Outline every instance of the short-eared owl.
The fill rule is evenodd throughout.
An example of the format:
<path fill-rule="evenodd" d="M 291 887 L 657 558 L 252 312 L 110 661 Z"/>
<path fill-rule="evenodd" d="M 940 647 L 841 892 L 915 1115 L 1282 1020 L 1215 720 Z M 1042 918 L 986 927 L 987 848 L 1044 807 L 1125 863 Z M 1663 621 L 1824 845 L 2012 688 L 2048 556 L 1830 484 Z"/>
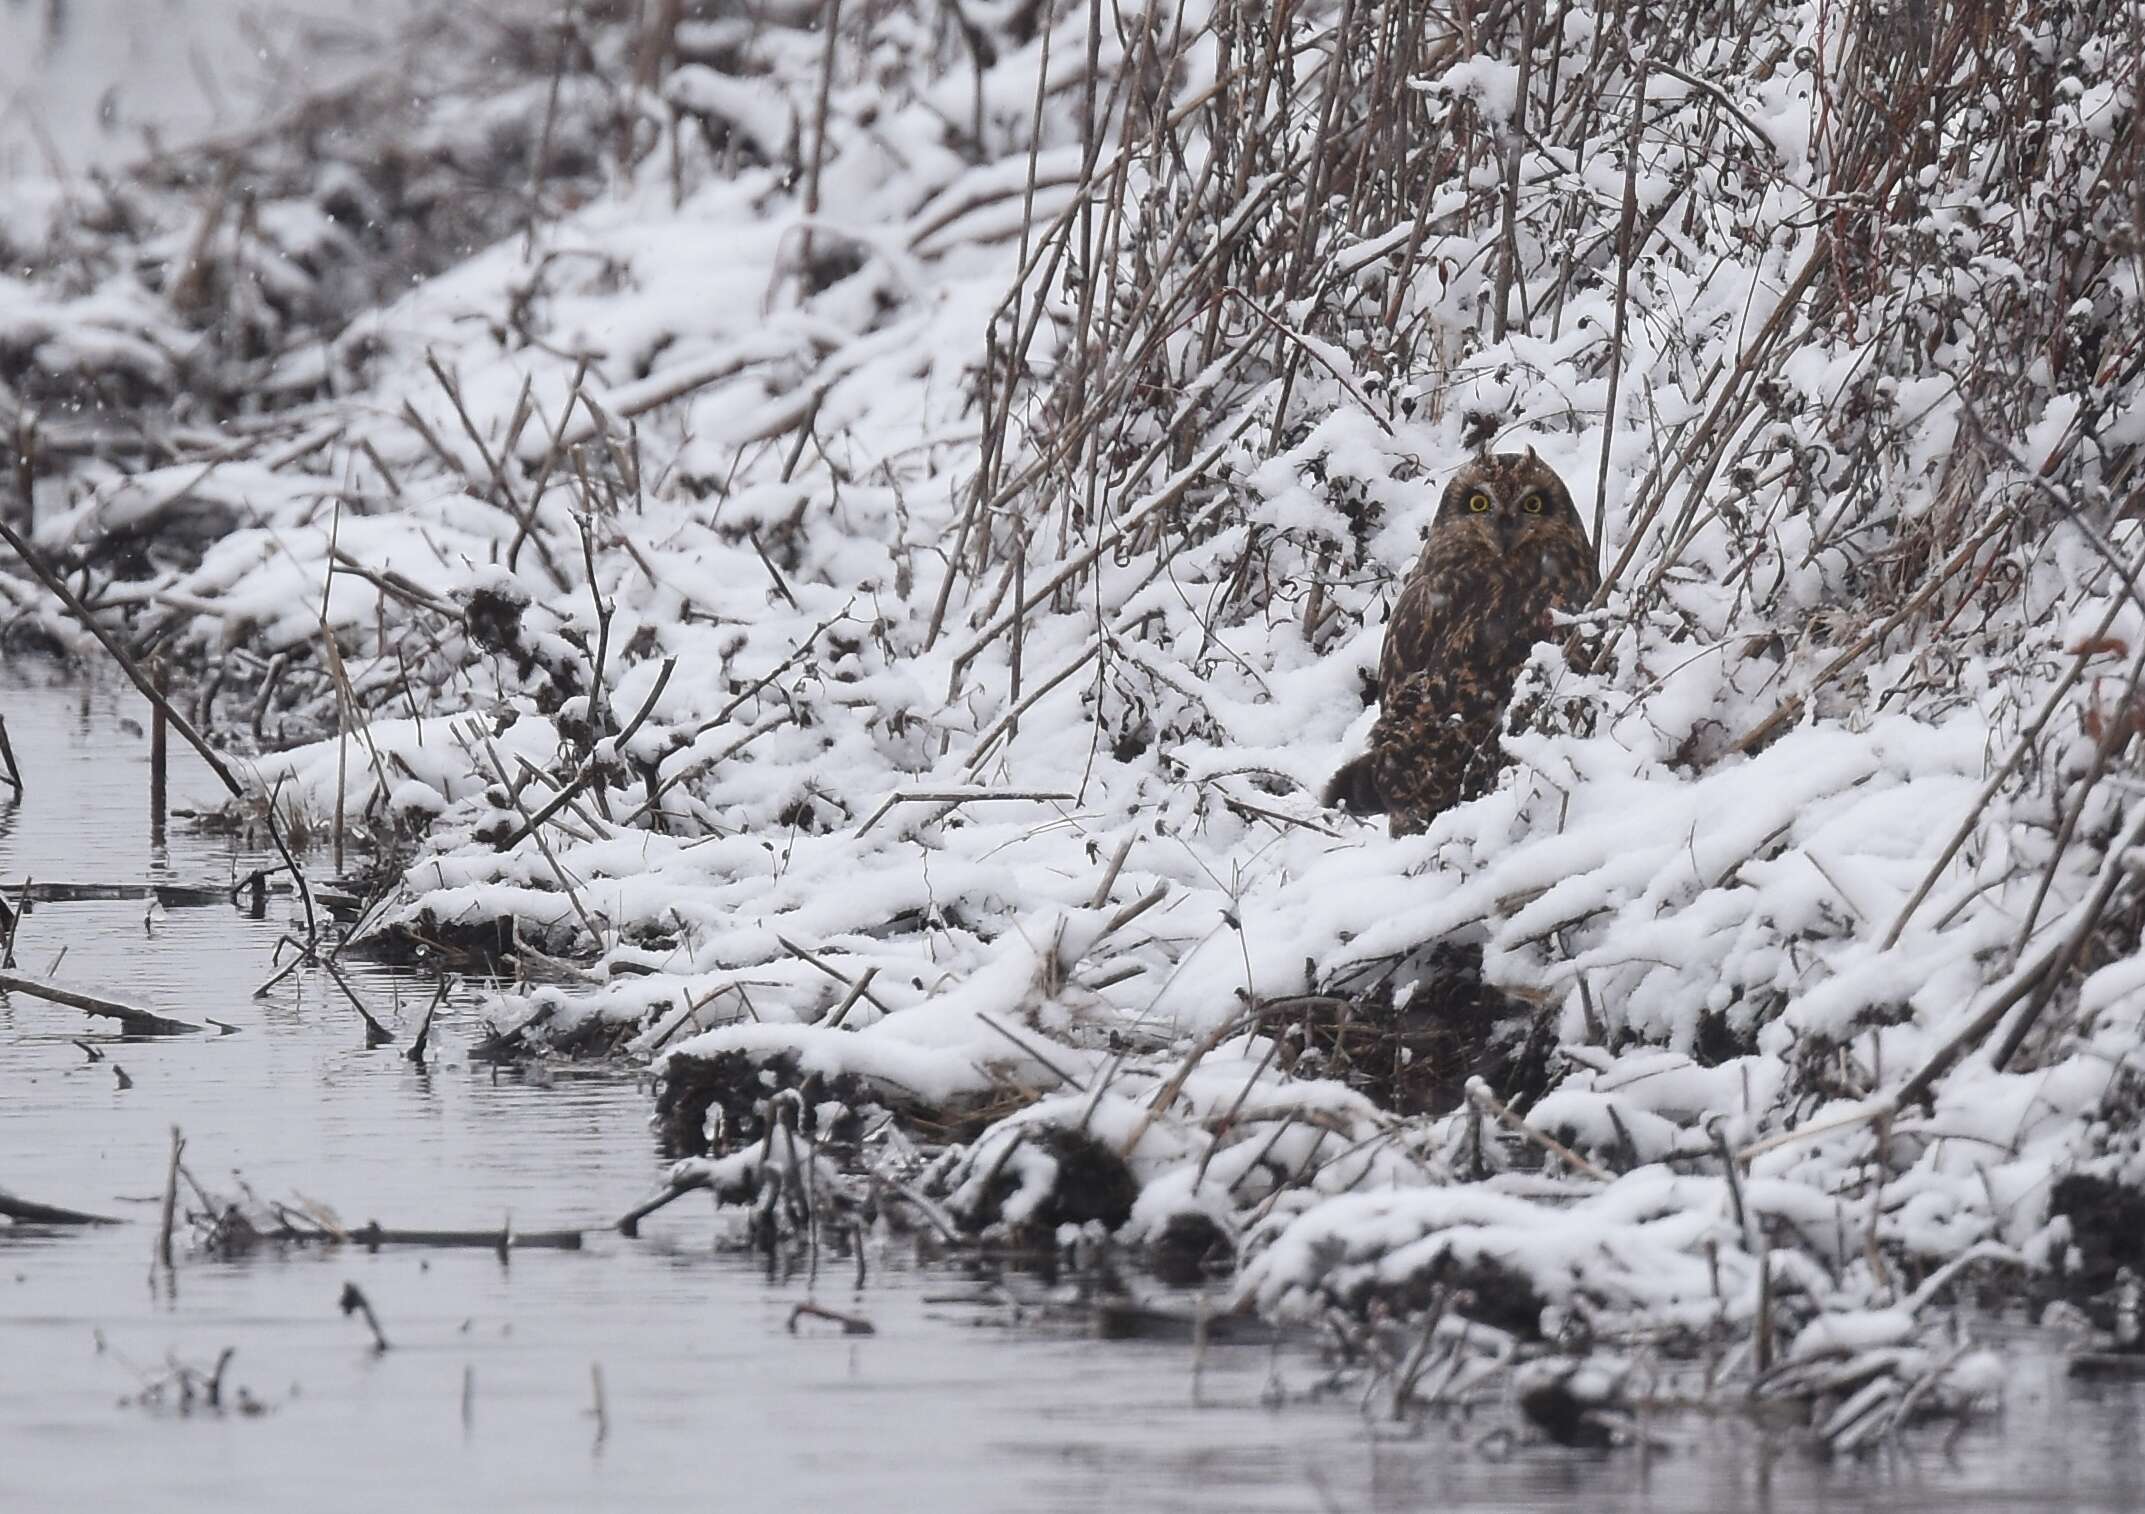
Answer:
<path fill-rule="evenodd" d="M 1328 785 L 1325 801 L 1364 814 L 1386 812 L 1394 836 L 1420 832 L 1443 810 L 1492 788 L 1502 764 L 1498 736 L 1505 706 L 1533 645 L 1552 634 L 1552 611 L 1582 611 L 1600 582 L 1595 555 L 1565 484 L 1532 450 L 1485 456 L 1460 469 L 1445 490 L 1421 554 L 1404 585 L 1385 632 L 1379 668 L 1380 709 L 1367 753 L 1344 765 Z"/>

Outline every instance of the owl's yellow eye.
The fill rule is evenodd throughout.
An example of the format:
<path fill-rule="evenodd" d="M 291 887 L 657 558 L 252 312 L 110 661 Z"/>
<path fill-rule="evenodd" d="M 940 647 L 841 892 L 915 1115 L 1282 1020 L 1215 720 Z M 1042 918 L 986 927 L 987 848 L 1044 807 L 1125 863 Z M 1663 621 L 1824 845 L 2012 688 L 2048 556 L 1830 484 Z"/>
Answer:
<path fill-rule="evenodd" d="M 1527 514 L 1541 514 L 1543 507 L 1543 498 L 1538 494 L 1530 494 L 1523 499 L 1522 508 Z"/>
<path fill-rule="evenodd" d="M 1487 512 L 1491 506 L 1491 502 L 1485 494 L 1479 492 L 1469 496 L 1468 507 L 1472 512 L 1480 513 Z"/>

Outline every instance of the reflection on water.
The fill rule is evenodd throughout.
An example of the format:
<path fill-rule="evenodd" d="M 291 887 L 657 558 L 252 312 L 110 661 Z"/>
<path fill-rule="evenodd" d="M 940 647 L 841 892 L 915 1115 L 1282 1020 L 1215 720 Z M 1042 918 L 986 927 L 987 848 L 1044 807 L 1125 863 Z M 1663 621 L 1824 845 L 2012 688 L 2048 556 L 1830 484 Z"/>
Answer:
<path fill-rule="evenodd" d="M 629 1075 L 499 1073 L 466 1060 L 478 1028 L 462 1007 L 437 1031 L 438 1064 L 418 1071 L 399 1055 L 429 994 L 422 980 L 368 971 L 360 989 L 403 1041 L 367 1052 L 355 1013 L 308 977 L 254 999 L 289 907 L 275 899 L 261 922 L 228 908 L 173 909 L 148 926 L 136 901 L 42 905 L 23 925 L 21 965 L 180 1018 L 226 1020 L 238 1035 L 121 1042 L 70 1010 L 0 996 L 0 1186 L 40 1200 L 128 1216 L 111 1230 L 0 1229 L 0 1510 L 225 1510 L 277 1501 L 340 1508 L 1097 1510 L 1534 1509 L 1740 1511 L 2136 1508 L 2145 1498 L 2133 1388 L 2071 1387 L 2045 1349 L 2022 1353 L 2002 1421 L 1950 1440 L 1940 1428 L 1871 1459 L 1831 1465 L 1728 1416 L 1657 1425 L 1668 1449 L 1649 1458 L 1526 1451 L 1502 1460 L 1478 1450 L 1486 1424 L 1461 1420 L 1410 1429 L 1360 1417 L 1352 1394 L 1308 1399 L 1323 1370 L 1309 1348 L 1214 1347 L 1195 1382 L 1187 1345 L 1093 1340 L 1075 1324 L 1014 1325 L 992 1306 L 952 1301 L 961 1279 L 880 1256 L 860 1293 L 846 1264 L 822 1274 L 817 1297 L 875 1322 L 870 1339 L 784 1328 L 807 1279 L 770 1280 L 744 1259 L 710 1251 L 711 1215 L 688 1200 L 661 1213 L 635 1242 L 600 1228 L 657 1183 L 646 1096 Z M 0 797 L 0 888 L 23 881 L 225 883 L 259 861 L 175 825 L 164 848 L 150 844 L 141 701 L 121 685 L 49 686 L 32 668 L 0 668 L 0 704 L 29 786 L 21 804 Z M 150 1282 L 155 1210 L 173 1124 L 186 1130 L 189 1167 L 212 1188 L 240 1173 L 264 1197 L 322 1200 L 349 1222 L 411 1227 L 596 1225 L 584 1252 L 352 1251 L 182 1262 L 172 1289 Z M 176 1359 L 206 1368 L 235 1347 L 226 1381 L 272 1406 L 261 1418 L 159 1412 L 123 1402 Z M 383 1357 L 334 1303 L 346 1280 L 367 1293 L 393 1346 Z M 175 749 L 173 805 L 213 801 L 214 780 Z M 602 1433 L 593 1411 L 595 1366 L 604 1385 Z"/>

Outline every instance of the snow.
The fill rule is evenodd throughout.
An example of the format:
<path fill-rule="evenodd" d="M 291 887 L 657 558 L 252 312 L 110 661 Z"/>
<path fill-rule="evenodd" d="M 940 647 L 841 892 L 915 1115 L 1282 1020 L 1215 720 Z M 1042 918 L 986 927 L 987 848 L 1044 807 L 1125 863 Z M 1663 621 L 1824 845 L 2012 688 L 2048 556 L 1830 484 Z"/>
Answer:
<path fill-rule="evenodd" d="M 837 37 L 824 142 L 812 141 L 824 44 L 807 15 L 695 29 L 697 56 L 632 105 L 646 120 L 705 123 L 606 166 L 600 190 L 259 365 L 264 391 L 314 394 L 281 446 L 137 467 L 85 460 L 36 539 L 76 563 L 189 518 L 208 541 L 149 561 L 123 593 L 233 684 L 207 712 L 279 803 L 415 849 L 380 929 L 438 937 L 504 920 L 586 980 L 500 994 L 497 1018 L 556 1037 L 612 1025 L 666 1074 L 734 1051 L 930 1105 L 1008 1106 L 948 1160 L 948 1207 L 974 1214 L 1003 1167 L 1008 1225 L 1044 1211 L 1061 1169 L 1027 1127 L 1091 1136 L 1133 1173 L 1132 1239 L 1196 1213 L 1229 1235 L 1244 1301 L 1285 1312 L 1483 1267 L 1601 1321 L 1747 1325 L 1765 1265 L 1816 1293 L 1794 1356 L 1918 1341 L 1893 1277 L 1993 1246 L 2043 1253 L 2051 1177 L 2136 1155 L 2127 1099 L 2145 976 L 2117 837 L 2137 804 L 2126 747 L 2105 779 L 2094 755 L 2132 711 L 2134 529 L 2113 520 L 2144 415 L 2135 367 L 2108 369 L 2141 312 L 2134 267 L 2062 296 L 2054 325 L 2102 356 L 2016 348 L 1988 304 L 2048 294 L 2044 185 L 2003 186 L 1985 78 L 1938 125 L 1950 144 L 1852 266 L 1797 280 L 1846 230 L 1813 228 L 1843 151 L 1809 101 L 1810 69 L 1851 66 L 1836 41 L 1776 68 L 1682 55 L 1719 93 L 1655 72 L 1631 185 L 1645 245 L 1619 281 L 1623 117 L 1576 150 L 1539 113 L 1568 108 L 1537 57 L 1515 215 L 1518 290 L 1500 289 L 1501 197 L 1521 70 L 1448 35 L 1406 106 L 1473 153 L 1383 212 L 1306 203 L 1331 38 L 1258 127 L 1273 156 L 1241 162 L 1207 91 L 1224 62 L 1204 4 L 1096 38 L 1104 132 L 1083 194 L 1084 7 L 1053 19 L 1038 117 L 1042 38 L 1008 35 L 979 63 L 906 24 Z M 1556 466 L 1619 574 L 1604 604 L 1536 652 L 1513 706 L 1499 787 L 1403 841 L 1317 802 L 1323 779 L 1363 744 L 1385 612 L 1450 467 L 1487 438 Z M 1471 1108 L 1411 1109 L 1299 1028 L 1312 999 L 1397 1020 L 1432 944 L 1478 951 L 1482 979 L 1543 1028 L 1548 1069 L 1506 1129 Z M 81 290 L 0 280 L 0 349 L 57 380 L 107 367 L 167 386 L 193 335 L 130 269 Z M 2100 164 L 2137 77 L 2120 26 L 2064 54 L 2084 77 L 2051 126 L 2053 164 Z M 1974 1026 L 2011 977 L 2078 930 L 2086 936 L 2010 1062 Z M 527 124 L 542 95 L 510 91 L 434 123 L 443 144 Z M 299 200 L 260 222 L 289 260 L 333 239 Z M 1266 288 L 1231 249 L 1286 267 L 1307 217 L 1320 278 Z M 1574 6 L 1560 38 L 1567 91 L 1604 18 Z M 345 732 L 322 642 L 330 638 L 361 719 Z M 1138 73 L 1133 50 L 1183 39 L 1177 72 Z M 1816 49 L 1817 4 L 1763 23 Z M 1308 48 L 1339 12 L 1314 4 L 1292 23 Z M 2120 220 L 2113 205 L 2076 211 L 2095 237 Z M 1147 150 L 1165 120 L 1189 151 Z"/>

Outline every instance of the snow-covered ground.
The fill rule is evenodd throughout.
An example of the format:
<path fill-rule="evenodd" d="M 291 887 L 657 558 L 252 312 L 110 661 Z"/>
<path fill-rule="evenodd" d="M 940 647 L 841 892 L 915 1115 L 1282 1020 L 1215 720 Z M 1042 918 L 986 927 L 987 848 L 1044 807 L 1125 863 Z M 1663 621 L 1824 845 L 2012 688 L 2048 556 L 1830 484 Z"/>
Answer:
<path fill-rule="evenodd" d="M 302 184 L 210 225 L 182 193 L 142 191 L 164 256 L 38 269 L 78 209 L 16 214 L 0 337 L 24 410 L 120 371 L 175 396 L 213 359 L 223 442 L 169 436 L 129 459 L 86 449 L 39 480 L 37 540 L 208 671 L 196 701 L 290 813 L 410 850 L 370 929 L 454 948 L 508 921 L 547 985 L 501 997 L 501 1026 L 663 1059 L 674 1138 L 736 1168 L 690 1175 L 734 1197 L 764 1189 L 782 1121 L 831 1131 L 840 1101 L 897 1110 L 863 1158 L 956 1226 L 1109 1228 L 1137 1243 L 1192 1235 L 1248 1307 L 1433 1306 L 1515 1339 L 1782 1335 L 1782 1359 L 1890 1349 L 1891 1408 L 1987 1383 L 1973 1358 L 1928 1343 L 1955 1279 L 2087 1267 L 2053 1184 L 2072 1171 L 2136 1183 L 2141 992 L 2135 735 L 2145 635 L 2137 503 L 2145 358 L 2138 37 L 2111 11 L 1931 16 L 1829 6 L 1517 7 L 1466 31 L 1424 8 L 1307 4 L 1269 36 L 1262 7 L 981 5 L 795 6 L 689 9 L 665 69 L 620 25 L 433 110 L 424 149 L 453 164 L 473 140 L 534 175 L 501 239 L 342 324 L 310 311 L 353 226 Z M 1600 529 L 1603 602 L 1536 655 L 1514 703 L 1504 782 L 1405 841 L 1317 803 L 1322 780 L 1365 740 L 1383 614 L 1447 473 L 1473 450 L 1534 446 Z M 1406 1060 L 1405 1007 L 1442 1004 L 1455 960 L 1492 988 L 1483 1034 L 1535 1042 L 1453 1108 L 1408 1107 Z M 222 303 L 181 300 L 204 246 L 237 272 Z M 26 581 L 0 575 L 0 599 L 69 638 Z M 266 298 L 250 350 L 230 332 Z M 582 187 L 546 192 L 555 154 Z"/>

